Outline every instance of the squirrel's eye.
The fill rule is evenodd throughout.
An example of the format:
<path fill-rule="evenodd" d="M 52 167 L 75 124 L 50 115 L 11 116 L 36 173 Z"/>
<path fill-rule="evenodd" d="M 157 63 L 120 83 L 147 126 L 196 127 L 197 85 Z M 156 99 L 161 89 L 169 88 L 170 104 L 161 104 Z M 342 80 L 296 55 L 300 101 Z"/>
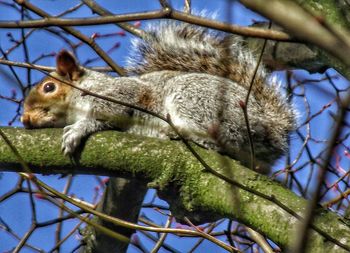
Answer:
<path fill-rule="evenodd" d="M 43 90 L 46 94 L 47 93 L 55 91 L 56 87 L 56 85 L 54 83 L 50 82 L 48 83 L 47 83 L 43 86 Z"/>

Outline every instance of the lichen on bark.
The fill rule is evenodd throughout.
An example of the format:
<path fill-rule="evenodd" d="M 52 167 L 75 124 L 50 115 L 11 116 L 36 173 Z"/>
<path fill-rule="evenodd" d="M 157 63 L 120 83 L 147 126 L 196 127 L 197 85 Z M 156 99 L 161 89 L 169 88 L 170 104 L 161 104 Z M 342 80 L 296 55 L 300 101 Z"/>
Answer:
<path fill-rule="evenodd" d="M 70 161 L 61 154 L 60 149 L 62 129 L 27 130 L 11 128 L 7 128 L 2 131 L 7 135 L 34 173 L 54 174 L 52 173 L 92 174 L 120 176 L 131 178 L 137 178 L 148 181 L 148 185 L 157 189 L 160 196 L 168 202 L 173 213 L 180 221 L 185 215 L 198 223 L 215 219 L 228 218 L 239 221 L 255 229 L 275 242 L 284 249 L 293 242 L 292 236 L 300 221 L 274 202 L 257 195 L 253 191 L 272 197 L 299 215 L 303 214 L 307 200 L 297 196 L 279 183 L 246 168 L 242 167 L 239 163 L 212 151 L 193 146 L 196 151 L 211 167 L 217 171 L 251 190 L 245 190 L 229 183 L 205 171 L 203 167 L 186 148 L 180 141 L 169 141 L 143 137 L 112 131 L 100 132 L 90 137 L 86 142 L 78 164 Z M 350 246 L 350 229 L 341 217 L 331 211 L 320 209 L 314 224 L 332 238 Z M 21 171 L 21 167 L 9 148 L 4 142 L 0 140 L 0 171 Z M 324 249 L 335 249 L 335 245 L 313 230 L 310 243 L 310 252 L 319 252 Z M 338 248 L 336 252 L 347 252 Z"/>

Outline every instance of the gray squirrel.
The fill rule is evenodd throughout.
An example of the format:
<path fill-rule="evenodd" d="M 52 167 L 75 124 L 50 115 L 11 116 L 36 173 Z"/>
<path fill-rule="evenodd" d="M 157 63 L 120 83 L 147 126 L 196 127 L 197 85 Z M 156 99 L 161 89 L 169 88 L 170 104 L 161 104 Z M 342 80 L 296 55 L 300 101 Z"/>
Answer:
<path fill-rule="evenodd" d="M 77 61 L 72 54 L 63 49 L 57 56 L 56 71 L 45 78 L 31 90 L 24 103 L 24 111 L 21 120 L 26 128 L 64 127 L 62 149 L 65 155 L 74 154 L 82 139 L 97 131 L 108 129 L 115 129 L 145 136 L 161 138 L 173 138 L 175 134 L 172 128 L 165 122 L 147 113 L 91 96 L 66 84 L 67 81 L 83 89 L 140 107 L 164 117 L 168 116 L 179 131 L 185 138 L 206 148 L 215 150 L 240 161 L 245 165 L 250 164 L 250 145 L 242 105 L 246 97 L 257 61 L 252 52 L 245 48 L 240 37 L 212 31 L 202 27 L 172 21 L 161 22 L 148 30 L 148 35 L 145 40 L 137 39 L 132 42 L 133 52 L 129 57 L 127 69 L 132 76 L 126 77 L 114 77 L 79 66 Z M 295 127 L 295 111 L 280 92 L 278 82 L 260 65 L 255 78 L 247 109 L 257 164 L 261 167 L 268 167 L 285 152 L 287 145 L 287 136 Z"/>

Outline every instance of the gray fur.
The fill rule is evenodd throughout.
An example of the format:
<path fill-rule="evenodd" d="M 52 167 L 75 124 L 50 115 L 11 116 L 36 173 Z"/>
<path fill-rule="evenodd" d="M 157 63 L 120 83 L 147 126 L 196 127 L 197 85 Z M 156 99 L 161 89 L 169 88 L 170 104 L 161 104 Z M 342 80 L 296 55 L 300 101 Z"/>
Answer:
<path fill-rule="evenodd" d="M 116 78 L 86 69 L 84 76 L 74 84 L 82 88 L 129 103 L 139 106 L 165 117 L 169 115 L 175 125 L 185 137 L 207 148 L 213 149 L 239 160 L 245 165 L 249 164 L 249 143 L 243 111 L 239 104 L 245 99 L 256 62 L 254 55 L 243 47 L 239 37 L 233 36 L 228 37 L 218 33 L 211 32 L 204 28 L 172 22 L 165 22 L 156 27 L 146 41 L 134 41 L 134 51 L 129 60 L 129 71 L 138 76 Z M 63 150 L 68 154 L 73 152 L 83 137 L 95 131 L 111 128 L 152 137 L 173 138 L 175 134 L 166 123 L 145 113 L 89 96 L 82 96 L 80 91 L 75 90 L 72 94 L 70 108 L 68 112 L 68 123 L 72 125 L 66 127 L 63 142 Z M 276 81 L 268 78 L 268 74 L 264 68 L 260 67 L 254 83 L 248 107 L 248 111 L 257 160 L 261 167 L 269 166 L 284 153 L 287 147 L 287 136 L 295 127 L 295 113 L 284 97 L 279 93 Z"/>

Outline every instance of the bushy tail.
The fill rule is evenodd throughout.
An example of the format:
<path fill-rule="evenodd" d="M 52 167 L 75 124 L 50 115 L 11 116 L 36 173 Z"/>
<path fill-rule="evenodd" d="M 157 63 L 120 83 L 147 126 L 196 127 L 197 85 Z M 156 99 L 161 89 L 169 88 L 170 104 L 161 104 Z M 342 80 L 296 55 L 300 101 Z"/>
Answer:
<path fill-rule="evenodd" d="M 165 21 L 149 27 L 148 31 L 149 35 L 145 40 L 137 39 L 133 41 L 133 51 L 128 60 L 128 71 L 132 74 L 143 74 L 156 71 L 167 70 L 186 72 L 206 73 L 231 79 L 248 90 L 256 67 L 257 61 L 252 52 L 245 48 L 242 42 L 241 37 L 212 31 L 206 28 L 173 21 Z M 259 66 L 252 88 L 252 94 L 256 99 L 265 109 L 271 113 L 271 117 L 276 117 L 273 121 L 278 120 L 282 120 L 285 129 L 289 124 L 290 130 L 294 127 L 294 120 L 295 116 L 291 107 L 280 94 L 278 84 L 271 78 L 263 66 Z"/>

